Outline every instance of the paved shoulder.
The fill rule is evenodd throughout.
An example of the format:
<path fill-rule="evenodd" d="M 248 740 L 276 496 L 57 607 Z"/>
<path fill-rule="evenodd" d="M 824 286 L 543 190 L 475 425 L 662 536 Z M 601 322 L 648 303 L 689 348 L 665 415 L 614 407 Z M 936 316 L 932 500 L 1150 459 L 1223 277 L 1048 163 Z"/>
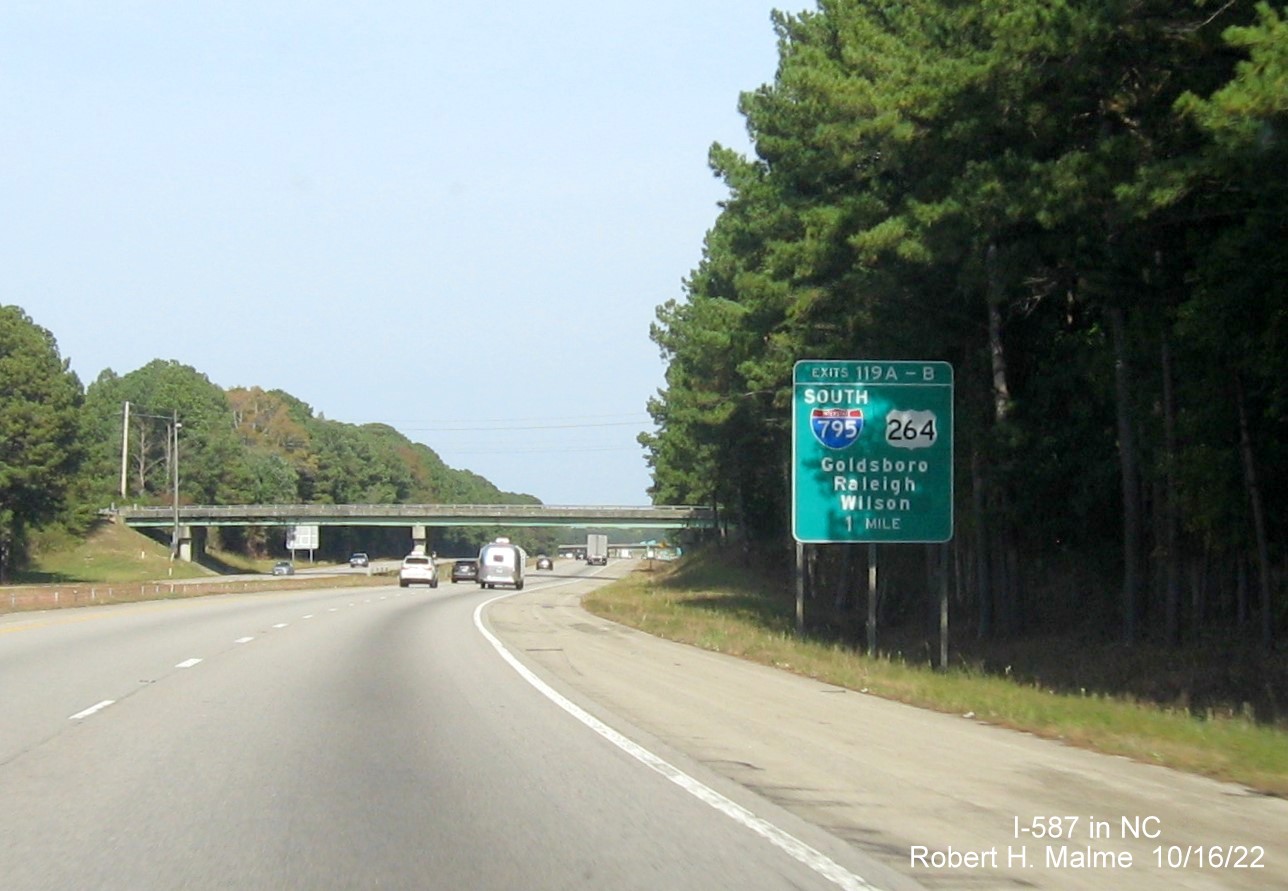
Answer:
<path fill-rule="evenodd" d="M 862 852 L 930 887 L 1103 888 L 1107 881 L 1135 888 L 1288 888 L 1288 803 L 1226 784 L 1073 748 L 955 716 L 913 708 L 715 653 L 665 641 L 591 615 L 580 607 L 581 584 L 526 593 L 492 605 L 488 621 L 500 637 L 535 668 L 718 773 L 853 845 Z"/>

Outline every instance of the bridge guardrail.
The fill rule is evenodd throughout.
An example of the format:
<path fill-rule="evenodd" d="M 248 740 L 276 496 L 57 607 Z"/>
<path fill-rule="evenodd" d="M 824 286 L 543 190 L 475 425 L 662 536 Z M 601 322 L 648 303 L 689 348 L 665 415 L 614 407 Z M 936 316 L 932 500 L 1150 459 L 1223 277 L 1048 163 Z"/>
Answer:
<path fill-rule="evenodd" d="M 129 525 L 165 525 L 175 522 L 192 525 L 240 524 L 255 525 L 294 525 L 321 521 L 336 525 L 346 520 L 358 520 L 436 524 L 444 521 L 475 519 L 496 522 L 534 520 L 561 521 L 567 524 L 584 521 L 588 526 L 607 521 L 622 524 L 688 526 L 702 527 L 714 525 L 714 514 L 711 508 L 677 505 L 633 506 L 609 506 L 482 504 L 280 504 L 276 505 L 188 505 L 177 508 L 162 506 L 118 506 L 103 509 L 100 513 L 122 518 Z"/>

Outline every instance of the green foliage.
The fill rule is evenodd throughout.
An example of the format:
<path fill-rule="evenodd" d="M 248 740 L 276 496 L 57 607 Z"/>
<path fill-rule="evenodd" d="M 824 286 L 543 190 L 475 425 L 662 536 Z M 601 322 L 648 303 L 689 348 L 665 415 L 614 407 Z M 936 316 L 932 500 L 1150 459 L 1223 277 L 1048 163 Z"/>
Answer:
<path fill-rule="evenodd" d="M 158 505 L 173 504 L 177 468 L 179 504 L 298 503 L 539 503 L 531 494 L 503 492 L 479 474 L 447 467 L 433 450 L 382 424 L 358 426 L 316 417 L 309 405 L 282 391 L 239 387 L 226 392 L 195 369 L 171 360 L 157 360 L 122 376 L 107 368 L 85 391 L 59 355 L 52 335 L 34 325 L 19 307 L 0 307 L 0 575 L 13 557 L 21 563 L 28 528 L 61 526 L 74 535 L 88 532 L 101 509 L 118 502 Z M 329 536 L 323 552 L 344 557 L 350 549 L 396 554 L 409 547 L 406 530 L 341 530 Z M 281 551 L 266 529 L 229 529 L 217 533 L 219 544 L 257 555 Z M 478 550 L 473 537 L 448 533 L 442 544 L 466 554 Z M 529 537 L 535 549 L 548 549 L 549 540 L 540 535 Z"/>
<path fill-rule="evenodd" d="M 21 556 L 28 529 L 57 517 L 82 459 L 79 412 L 83 396 L 81 383 L 60 355 L 52 334 L 35 324 L 18 306 L 0 306 L 0 581 L 6 580 L 12 557 Z"/>
<path fill-rule="evenodd" d="M 1256 22 L 1244 27 L 1229 27 L 1223 35 L 1229 45 L 1247 52 L 1247 58 L 1237 64 L 1234 77 L 1205 100 L 1191 92 L 1186 92 L 1178 103 L 1180 110 L 1194 117 L 1207 132 L 1211 133 L 1220 152 L 1237 156 L 1250 153 L 1263 157 L 1270 153 L 1284 151 L 1285 125 L 1288 120 L 1288 25 L 1283 16 L 1267 3 L 1257 3 Z"/>
<path fill-rule="evenodd" d="M 1026 575 L 1072 547 L 1100 565 L 1121 562 L 1123 499 L 1143 502 L 1148 535 L 1160 536 L 1168 497 L 1178 506 L 1182 546 L 1237 556 L 1253 538 L 1233 394 L 1246 401 L 1256 469 L 1267 505 L 1288 495 L 1288 349 L 1285 186 L 1277 172 L 1288 162 L 1288 24 L 1274 7 L 1145 0 L 1137 4 L 1052 2 L 962 3 L 926 0 L 893 5 L 854 0 L 821 0 L 816 11 L 775 15 L 780 57 L 774 81 L 740 99 L 756 155 L 750 159 L 716 145 L 709 162 L 730 191 L 680 301 L 662 305 L 651 333 L 668 364 L 666 388 L 648 404 L 658 432 L 640 437 L 654 472 L 653 496 L 716 506 L 752 537 L 783 537 L 789 444 L 785 429 L 791 365 L 798 358 L 942 358 L 957 368 L 958 526 L 1022 548 L 1002 575 L 1016 616 L 1040 617 L 1047 604 L 1019 606 Z M 1175 438 L 1166 439 L 1161 350 L 1171 350 Z M 1288 520 L 1275 511 L 1267 529 L 1273 558 L 1282 566 Z M 1119 469 L 1140 459 L 1141 491 L 1124 494 Z M 1116 353 L 1105 320 L 1124 317 L 1125 340 Z M 1119 443 L 1119 418 L 1135 428 L 1134 450 Z M 1125 399 L 1114 390 L 1116 364 L 1130 377 Z"/>
<path fill-rule="evenodd" d="M 92 430 L 90 467 L 95 483 L 94 494 L 105 502 L 119 483 L 125 402 L 130 402 L 129 435 L 125 498 L 142 503 L 169 503 L 173 497 L 175 461 L 180 471 L 180 500 L 192 503 L 238 503 L 251 483 L 251 469 L 244 463 L 232 427 L 232 417 L 227 395 L 204 375 L 173 360 L 155 360 L 144 367 L 120 377 L 108 369 L 86 391 L 87 428 Z M 174 424 L 176 420 L 181 425 L 176 438 Z"/>

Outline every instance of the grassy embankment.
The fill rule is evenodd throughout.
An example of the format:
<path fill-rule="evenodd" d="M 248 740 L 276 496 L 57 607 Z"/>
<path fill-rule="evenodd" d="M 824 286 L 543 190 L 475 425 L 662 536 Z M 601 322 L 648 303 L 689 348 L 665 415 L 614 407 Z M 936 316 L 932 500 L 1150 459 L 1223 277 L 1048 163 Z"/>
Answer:
<path fill-rule="evenodd" d="M 744 658 L 877 696 L 1029 732 L 1077 746 L 1243 784 L 1270 794 L 1288 796 L 1288 727 L 1260 725 L 1242 716 L 1205 715 L 1197 718 L 1182 708 L 1170 708 L 1103 694 L 1057 694 L 1039 682 L 1025 683 L 960 664 L 943 672 L 899 658 L 867 656 L 851 647 L 797 637 L 794 631 L 794 601 L 782 591 L 770 590 L 763 577 L 731 567 L 707 556 L 638 572 L 585 598 L 584 606 L 595 614 L 665 638 Z"/>
<path fill-rule="evenodd" d="M 81 606 L 105 603 L 199 596 L 211 594 L 336 586 L 353 587 L 370 584 L 390 584 L 389 576 L 348 575 L 332 577 L 274 577 L 269 573 L 276 557 L 257 560 L 230 553 L 208 553 L 201 564 L 170 560 L 168 547 L 124 526 L 105 522 L 84 539 L 50 536 L 40 539 L 32 567 L 15 575 L 10 584 L 0 588 L 0 612 Z"/>

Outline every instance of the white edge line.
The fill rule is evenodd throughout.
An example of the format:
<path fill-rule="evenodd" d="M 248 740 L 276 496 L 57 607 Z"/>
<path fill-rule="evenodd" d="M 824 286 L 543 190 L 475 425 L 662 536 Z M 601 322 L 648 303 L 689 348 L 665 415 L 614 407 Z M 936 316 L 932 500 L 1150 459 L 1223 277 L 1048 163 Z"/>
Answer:
<path fill-rule="evenodd" d="M 78 713 L 69 716 L 68 720 L 77 720 L 88 717 L 103 709 L 104 709 L 115 703 L 115 700 L 104 700 Z"/>
<path fill-rule="evenodd" d="M 847 891 L 881 891 L 877 887 L 838 864 L 822 853 L 704 784 L 602 722 L 552 688 L 518 660 L 484 625 L 481 618 L 484 609 L 496 601 L 514 596 L 519 592 L 511 592 L 486 600 L 475 609 L 473 617 L 475 626 L 507 663 L 526 681 L 563 710 L 621 750 L 668 779 L 696 798 L 748 829 L 758 834 L 799 862 Z"/>

